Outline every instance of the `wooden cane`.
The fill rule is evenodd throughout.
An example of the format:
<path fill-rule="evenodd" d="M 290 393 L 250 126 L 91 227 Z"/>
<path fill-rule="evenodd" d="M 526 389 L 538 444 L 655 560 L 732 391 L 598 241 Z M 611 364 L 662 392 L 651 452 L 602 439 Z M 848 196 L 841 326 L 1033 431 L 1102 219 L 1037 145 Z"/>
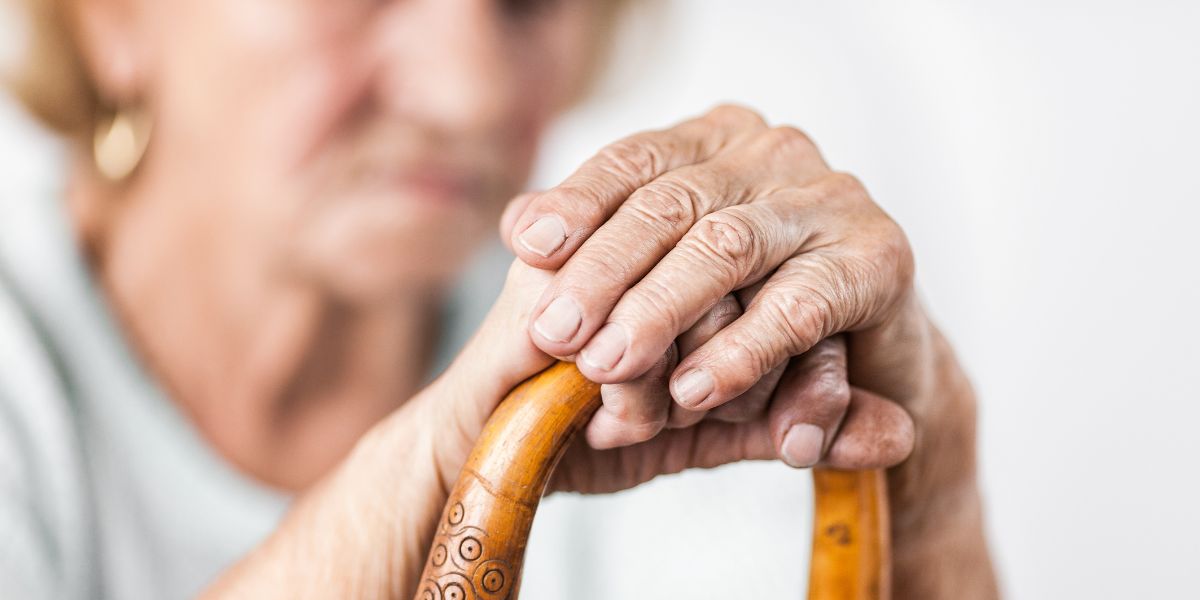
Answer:
<path fill-rule="evenodd" d="M 486 425 L 451 492 L 435 535 L 416 596 L 417 600 L 516 600 L 526 546 L 535 512 L 555 466 L 573 437 L 599 407 L 599 385 L 585 379 L 572 364 L 560 362 L 519 385 L 503 400 Z M 886 489 L 883 471 L 850 472 L 814 469 L 815 511 L 812 558 L 810 563 L 809 600 L 888 600 L 890 570 Z"/>

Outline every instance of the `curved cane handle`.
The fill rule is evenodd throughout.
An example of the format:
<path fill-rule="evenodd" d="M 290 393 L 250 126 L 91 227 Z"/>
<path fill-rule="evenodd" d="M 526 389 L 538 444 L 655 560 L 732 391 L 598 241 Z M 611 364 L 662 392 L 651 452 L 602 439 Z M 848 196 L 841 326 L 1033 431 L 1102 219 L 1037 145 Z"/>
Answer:
<path fill-rule="evenodd" d="M 461 472 L 443 511 L 416 596 L 417 600 L 516 600 L 526 544 L 534 514 L 555 466 L 573 437 L 599 406 L 599 385 L 585 379 L 572 364 L 560 362 L 516 387 L 491 416 Z M 889 558 L 886 489 L 882 471 L 843 472 L 814 469 L 816 515 L 809 587 L 809 600 L 886 600 L 889 596 Z"/>

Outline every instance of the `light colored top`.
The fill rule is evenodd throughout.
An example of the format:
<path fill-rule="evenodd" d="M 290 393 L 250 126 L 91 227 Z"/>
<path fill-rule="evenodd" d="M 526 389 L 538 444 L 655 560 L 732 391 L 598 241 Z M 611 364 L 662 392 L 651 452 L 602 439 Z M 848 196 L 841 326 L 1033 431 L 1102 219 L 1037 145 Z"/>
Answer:
<path fill-rule="evenodd" d="M 136 361 L 83 263 L 57 194 L 0 199 L 0 599 L 78 598 L 161 599 L 191 597 L 216 575 L 264 538 L 286 510 L 289 498 L 242 475 L 218 456 Z M 474 324 L 466 315 L 479 315 L 489 295 L 460 293 L 450 307 L 451 318 L 437 363 L 442 366 Z M 494 259 L 485 261 L 485 272 L 496 273 Z M 472 277 L 478 287 L 489 277 Z"/>
<path fill-rule="evenodd" d="M 34 201 L 5 198 L 0 225 L 0 423 L 0 547 L 0 598 L 181 598 L 200 590 L 216 573 L 263 538 L 286 509 L 287 498 L 245 478 L 217 456 L 136 362 L 88 275 L 67 225 L 61 202 L 49 194 Z"/>

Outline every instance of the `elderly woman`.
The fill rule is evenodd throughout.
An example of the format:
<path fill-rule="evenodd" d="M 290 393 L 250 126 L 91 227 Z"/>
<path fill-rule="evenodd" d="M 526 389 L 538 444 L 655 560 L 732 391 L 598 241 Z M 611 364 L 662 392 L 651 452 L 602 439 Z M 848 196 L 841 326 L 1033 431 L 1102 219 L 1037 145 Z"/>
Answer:
<path fill-rule="evenodd" d="M 603 405 L 560 468 L 554 488 L 598 494 L 627 488 L 664 473 L 751 459 L 780 459 L 794 467 L 889 467 L 897 598 L 970 598 L 996 595 L 982 532 L 974 459 L 974 399 L 951 350 L 924 313 L 912 288 L 913 258 L 904 234 L 851 176 L 832 171 L 798 129 L 769 126 L 749 108 L 727 107 L 608 145 L 555 189 L 520 196 L 540 135 L 552 118 L 585 92 L 617 8 L 600 0 L 409 0 L 404 2 L 239 0 L 28 0 L 33 45 L 13 89 L 31 111 L 73 143 L 61 196 L 8 203 L 0 235 L 0 595 L 6 598 L 335 597 L 405 598 L 412 594 L 446 493 L 489 414 L 509 389 L 559 358 L 573 359 L 587 377 L 602 384 Z M 447 369 L 429 383 L 430 359 L 446 326 L 446 290 L 495 223 L 517 259 L 484 323 Z"/>

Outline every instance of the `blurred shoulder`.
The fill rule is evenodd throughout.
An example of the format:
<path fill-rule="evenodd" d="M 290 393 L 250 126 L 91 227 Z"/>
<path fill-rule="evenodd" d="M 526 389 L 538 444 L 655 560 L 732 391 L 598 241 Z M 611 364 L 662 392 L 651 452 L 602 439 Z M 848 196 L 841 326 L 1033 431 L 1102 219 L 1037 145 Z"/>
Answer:
<path fill-rule="evenodd" d="M 0 549 L 0 597 L 77 597 L 88 581 L 87 561 L 78 559 L 87 554 L 88 522 L 85 497 L 86 481 L 76 420 L 67 392 L 67 386 L 33 317 L 0 269 L 0 535 L 5 541 Z"/>
<path fill-rule="evenodd" d="M 23 306 L 19 295 L 0 268 L 0 477 L 21 479 L 33 489 L 44 477 L 29 471 L 39 464 L 61 468 L 75 462 L 77 439 L 74 416 L 67 392 L 67 385 L 50 346 L 45 340 L 32 313 Z"/>
<path fill-rule="evenodd" d="M 20 295 L 0 264 L 0 403 L 9 417 L 14 416 L 15 409 L 36 407 L 49 408 L 44 402 L 28 402 L 35 398 L 43 400 L 63 396 L 63 385 L 50 345 L 42 334 L 32 311 L 28 310 Z"/>

